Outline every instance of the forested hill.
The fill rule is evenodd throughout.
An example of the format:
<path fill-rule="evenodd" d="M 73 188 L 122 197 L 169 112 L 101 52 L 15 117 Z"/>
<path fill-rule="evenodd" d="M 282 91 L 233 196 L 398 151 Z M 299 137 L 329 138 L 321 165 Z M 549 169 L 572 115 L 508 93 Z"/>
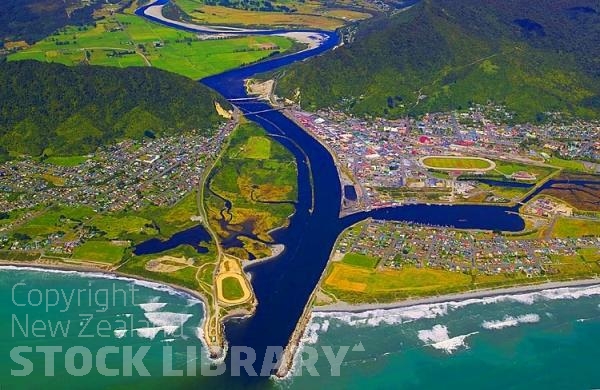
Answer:
<path fill-rule="evenodd" d="M 15 41 L 22 40 L 32 43 L 47 36 L 56 30 L 66 25 L 80 25 L 92 22 L 94 10 L 98 8 L 104 3 L 117 3 L 118 0 L 101 1 L 95 0 L 86 1 L 82 0 L 1 0 L 0 5 L 0 47 L 3 40 Z"/>
<path fill-rule="evenodd" d="M 153 68 L 134 68 L 120 69 L 108 67 L 77 66 L 73 67 L 34 61 L 19 61 L 0 64 L 0 150 L 32 155 L 49 154 L 71 155 L 91 152 L 98 146 L 123 137 L 139 137 L 150 134 L 160 135 L 193 129 L 212 130 L 222 119 L 215 110 L 214 102 L 218 101 L 223 107 L 229 107 L 228 103 L 213 91 L 187 78 Z"/>
<path fill-rule="evenodd" d="M 586 117 L 600 117 L 600 3 L 596 0 L 424 0 L 412 8 L 389 18 L 369 21 L 360 27 L 355 41 L 315 59 L 294 66 L 283 72 L 278 84 L 278 94 L 297 100 L 306 108 L 336 106 L 361 114 L 398 116 L 408 114 L 418 115 L 423 112 L 465 108 L 472 102 L 485 103 L 489 100 L 505 104 L 519 114 L 517 120 L 531 120 L 543 118 L 542 112 L 559 110 Z"/>

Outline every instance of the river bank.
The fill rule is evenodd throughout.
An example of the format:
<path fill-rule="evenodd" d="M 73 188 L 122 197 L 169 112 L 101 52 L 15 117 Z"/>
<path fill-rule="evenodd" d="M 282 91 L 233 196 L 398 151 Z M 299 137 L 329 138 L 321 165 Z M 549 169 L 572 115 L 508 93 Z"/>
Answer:
<path fill-rule="evenodd" d="M 147 18 L 156 22 L 162 23 L 172 27 L 202 34 L 211 35 L 220 38 L 234 36 L 254 34 L 259 35 L 275 35 L 285 37 L 307 46 L 303 51 L 311 50 L 320 46 L 327 37 L 321 35 L 316 31 L 312 31 L 305 29 L 292 30 L 270 29 L 257 29 L 228 26 L 210 25 L 202 25 L 166 18 L 163 14 L 163 9 L 170 0 L 157 0 L 136 10 L 136 14 Z"/>
<path fill-rule="evenodd" d="M 416 298 L 386 303 L 372 303 L 352 304 L 344 302 L 340 302 L 319 306 L 312 307 L 312 312 L 345 312 L 356 313 L 374 310 L 384 310 L 402 308 L 420 305 L 440 303 L 456 301 L 466 301 L 471 299 L 475 299 L 507 295 L 521 294 L 561 288 L 578 287 L 585 287 L 589 286 L 600 285 L 600 278 L 595 279 L 588 279 L 552 282 L 545 282 L 538 284 L 534 284 L 492 289 L 475 290 L 458 293 L 422 298 Z"/>
<path fill-rule="evenodd" d="M 242 321 L 238 320 L 227 321 L 225 328 L 226 337 L 230 346 L 244 346 L 253 348 L 258 355 L 266 352 L 268 346 L 285 346 L 289 359 L 279 366 L 284 371 L 289 368 L 288 363 L 298 350 L 306 329 L 306 322 L 311 316 L 313 293 L 325 270 L 335 242 L 341 232 L 351 224 L 368 217 L 381 219 L 410 221 L 469 229 L 520 231 L 524 226 L 522 219 L 513 213 L 511 208 L 494 206 L 442 206 L 414 205 L 386 208 L 368 212 L 358 212 L 340 219 L 342 192 L 338 168 L 330 151 L 321 143 L 277 109 L 265 102 L 250 98 L 245 83 L 247 79 L 320 54 L 337 46 L 340 40 L 338 34 L 321 31 L 310 33 L 326 36 L 315 48 L 249 65 L 200 80 L 205 85 L 214 89 L 237 106 L 252 121 L 260 125 L 276 140 L 294 153 L 298 168 L 298 200 L 296 210 L 287 227 L 278 231 L 276 235 L 276 243 L 285 245 L 286 250 L 274 261 L 261 262 L 257 267 L 249 267 L 253 289 L 259 303 L 253 316 Z M 254 383 L 254 378 L 244 377 L 238 380 L 242 388 Z M 263 369 L 257 362 L 256 371 Z"/>

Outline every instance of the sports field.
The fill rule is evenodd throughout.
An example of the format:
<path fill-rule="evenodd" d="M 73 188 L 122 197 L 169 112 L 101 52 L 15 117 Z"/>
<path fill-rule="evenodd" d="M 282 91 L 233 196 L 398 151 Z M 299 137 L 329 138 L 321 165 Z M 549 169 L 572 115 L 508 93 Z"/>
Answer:
<path fill-rule="evenodd" d="M 224 298 L 230 301 L 234 301 L 242 299 L 245 296 L 244 291 L 238 279 L 234 277 L 225 277 L 222 281 L 222 289 Z"/>
<path fill-rule="evenodd" d="M 90 158 L 87 156 L 54 156 L 46 159 L 44 162 L 55 165 L 60 166 L 71 167 L 79 165 L 83 163 Z"/>
<path fill-rule="evenodd" d="M 121 260 L 127 246 L 113 243 L 109 241 L 88 241 L 75 248 L 72 258 L 114 264 Z"/>
<path fill-rule="evenodd" d="M 372 256 L 365 255 L 357 253 L 346 253 L 342 260 L 344 263 L 360 267 L 371 269 L 375 267 L 379 261 L 379 259 Z"/>
<path fill-rule="evenodd" d="M 97 21 L 95 26 L 68 27 L 38 42 L 27 49 L 8 56 L 10 61 L 28 59 L 61 63 L 68 65 L 87 64 L 122 67 L 135 66 L 152 66 L 192 78 L 197 79 L 260 60 L 276 52 L 284 52 L 292 48 L 293 42 L 289 39 L 277 36 L 252 36 L 221 39 L 201 40 L 195 34 L 180 31 L 147 21 L 135 15 L 117 14 L 106 19 Z"/>
<path fill-rule="evenodd" d="M 419 160 L 423 165 L 428 168 L 444 170 L 475 170 L 484 171 L 493 169 L 495 166 L 494 162 L 490 160 L 478 157 L 445 156 L 429 156 Z"/>

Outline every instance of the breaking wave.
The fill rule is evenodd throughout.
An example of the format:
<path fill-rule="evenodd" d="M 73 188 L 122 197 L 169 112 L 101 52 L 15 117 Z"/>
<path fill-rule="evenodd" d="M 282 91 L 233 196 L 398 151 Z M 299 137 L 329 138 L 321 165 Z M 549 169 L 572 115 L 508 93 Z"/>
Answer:
<path fill-rule="evenodd" d="M 306 328 L 304 333 L 299 342 L 303 345 L 313 345 L 318 342 L 318 338 L 319 332 L 326 332 L 328 327 L 328 322 L 327 320 L 323 322 L 324 325 L 327 321 L 327 325 L 322 326 L 322 324 L 317 322 L 311 321 Z"/>
<path fill-rule="evenodd" d="M 134 329 L 134 330 L 138 336 L 152 340 L 162 331 L 167 336 L 171 336 L 176 333 L 180 326 L 160 326 L 158 327 L 150 327 Z"/>
<path fill-rule="evenodd" d="M 495 320 L 485 321 L 481 324 L 482 328 L 490 330 L 498 330 L 503 329 L 509 327 L 513 327 L 517 326 L 521 324 L 527 324 L 536 323 L 540 321 L 540 316 L 537 314 L 527 314 L 516 317 L 510 316 L 506 316 L 501 320 Z"/>
<path fill-rule="evenodd" d="M 198 304 L 202 303 L 202 301 L 198 299 L 192 298 L 194 299 L 190 298 L 187 301 L 187 305 L 185 306 L 189 307 L 194 306 Z"/>
<path fill-rule="evenodd" d="M 158 327 L 162 327 L 173 326 L 180 327 L 184 325 L 187 320 L 193 316 L 192 314 L 181 313 L 167 312 L 147 312 L 143 314 L 152 324 Z"/>
<path fill-rule="evenodd" d="M 134 330 L 139 337 L 147 338 L 148 339 L 153 340 L 156 336 L 162 329 L 161 327 L 155 327 L 151 328 L 149 327 L 147 328 L 142 328 L 134 329 Z"/>
<path fill-rule="evenodd" d="M 351 326 L 366 326 L 375 327 L 383 324 L 388 325 L 394 325 L 408 322 L 412 322 L 419 319 L 428 318 L 430 319 L 447 314 L 448 308 L 448 304 L 433 304 L 429 305 L 420 305 L 408 307 L 391 309 L 378 309 L 361 312 L 313 312 L 314 318 L 332 318 Z"/>
<path fill-rule="evenodd" d="M 167 303 L 153 302 L 148 302 L 150 303 L 140 304 L 139 307 L 146 312 L 154 312 L 159 310 L 163 308 L 167 305 Z"/>
<path fill-rule="evenodd" d="M 446 326 L 437 324 L 431 329 L 420 330 L 418 333 L 418 338 L 426 344 L 424 345 L 430 346 L 436 349 L 441 350 L 451 355 L 456 350 L 460 348 L 468 348 L 468 345 L 466 345 L 465 340 L 470 336 L 478 333 L 479 332 L 474 332 L 467 334 L 454 337 L 450 337 Z"/>
<path fill-rule="evenodd" d="M 381 325 L 395 325 L 422 319 L 431 319 L 441 317 L 451 311 L 471 305 L 478 304 L 486 305 L 503 302 L 515 302 L 530 306 L 536 302 L 548 300 L 568 300 L 600 295 L 600 285 L 578 287 L 566 287 L 523 293 L 498 295 L 479 298 L 472 298 L 459 301 L 451 301 L 395 308 L 381 308 L 356 312 L 348 311 L 317 311 L 313 313 L 313 318 L 323 318 L 334 319 L 351 326 L 368 326 L 373 327 Z"/>

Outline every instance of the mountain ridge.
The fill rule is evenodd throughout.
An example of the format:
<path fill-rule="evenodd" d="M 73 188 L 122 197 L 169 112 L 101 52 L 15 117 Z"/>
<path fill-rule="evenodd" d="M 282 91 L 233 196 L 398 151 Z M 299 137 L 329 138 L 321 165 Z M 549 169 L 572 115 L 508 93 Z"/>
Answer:
<path fill-rule="evenodd" d="M 7 151 L 19 154 L 42 155 L 65 155 L 90 153 L 97 147 L 122 138 L 140 138 L 149 130 L 156 135 L 169 134 L 194 129 L 199 129 L 208 133 L 224 120 L 216 112 L 214 102 L 219 102 L 220 106 L 229 107 L 228 103 L 215 92 L 197 82 L 184 77 L 153 68 L 118 68 L 81 65 L 73 67 L 52 63 L 43 63 L 31 60 L 0 63 L 0 144 L 6 155 Z"/>
<path fill-rule="evenodd" d="M 470 104 L 492 101 L 505 105 L 516 112 L 518 120 L 534 120 L 545 111 L 564 111 L 573 115 L 596 118 L 600 115 L 600 48 L 594 42 L 600 42 L 600 16 L 597 2 L 585 0 L 541 0 L 535 7 L 521 0 L 500 1 L 496 0 L 466 0 L 459 2 L 448 0 L 424 0 L 418 4 L 392 17 L 367 21 L 360 25 L 355 41 L 305 63 L 297 64 L 278 75 L 277 94 L 293 100 L 299 94 L 299 102 L 307 109 L 335 107 L 363 115 L 399 116 L 465 108 Z"/>

